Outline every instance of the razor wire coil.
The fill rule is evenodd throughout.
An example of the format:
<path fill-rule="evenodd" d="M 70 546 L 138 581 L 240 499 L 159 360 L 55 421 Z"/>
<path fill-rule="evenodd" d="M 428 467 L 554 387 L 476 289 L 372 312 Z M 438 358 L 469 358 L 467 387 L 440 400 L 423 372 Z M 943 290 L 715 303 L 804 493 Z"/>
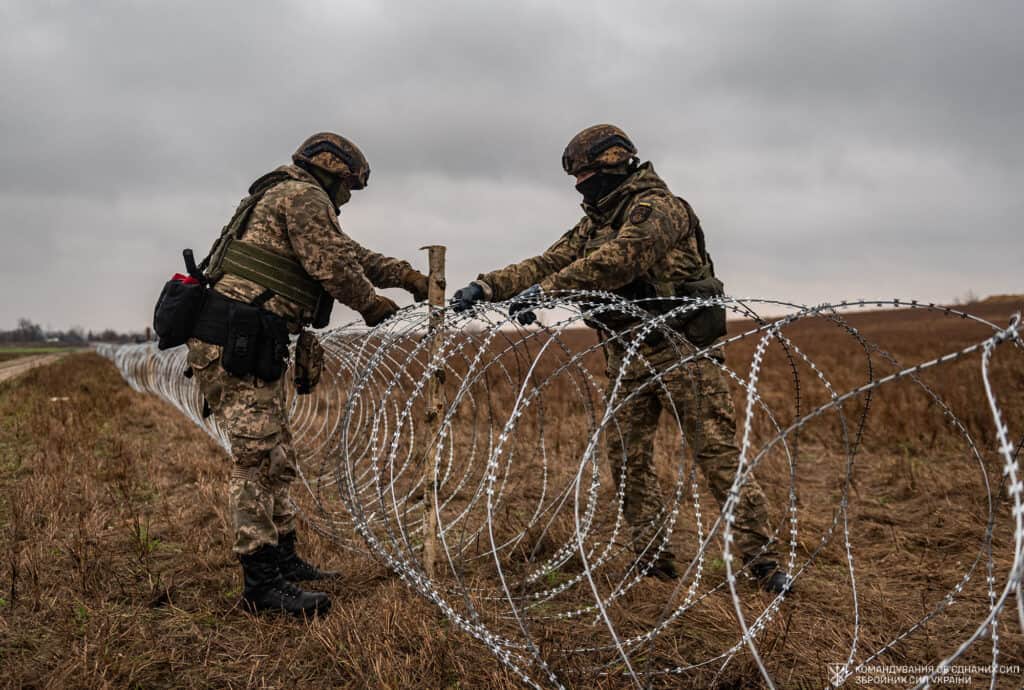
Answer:
<path fill-rule="evenodd" d="M 534 298 L 532 308 L 550 310 L 547 324 L 523 328 L 507 315 L 510 303 L 485 304 L 460 315 L 447 310 L 445 326 L 433 355 L 427 343 L 427 310 L 410 306 L 374 330 L 353 324 L 318 334 L 325 353 L 325 377 L 312 395 L 297 396 L 286 373 L 289 415 L 299 466 L 304 518 L 341 548 L 369 551 L 532 687 L 564 687 L 566 660 L 583 658 L 591 673 L 622 676 L 625 682 L 644 688 L 663 678 L 717 667 L 716 678 L 746 648 L 768 687 L 777 687 L 756 640 L 782 610 L 786 593 L 760 607 L 740 585 L 747 572 L 732 543 L 739 494 L 759 467 L 784 464 L 787 474 L 757 472 L 761 483 L 787 484 L 783 519 L 771 535 L 780 545 L 780 565 L 796 586 L 838 534 L 850 591 L 853 627 L 844 661 L 833 677 L 836 686 L 881 657 L 950 608 L 983 566 L 988 613 L 915 687 L 926 687 L 982 639 L 989 639 L 993 669 L 1000 658 L 999 624 L 1016 595 L 1018 623 L 1024 628 L 1024 490 L 1019 459 L 1023 439 L 1016 444 L 993 383 L 992 360 L 997 350 L 1019 358 L 1024 350 L 1019 314 L 1004 327 L 949 307 L 899 300 L 857 300 L 806 306 L 776 300 L 723 298 L 660 300 L 657 312 L 603 291 L 575 291 Z M 858 656 L 862 625 L 850 512 L 854 468 L 862 457 L 872 402 L 877 393 L 906 383 L 944 418 L 977 470 L 987 512 L 980 547 L 955 584 L 922 616 L 868 653 Z M 665 378 L 701 361 L 717 368 L 744 400 L 737 414 L 738 458 L 732 486 L 720 508 L 710 510 L 685 441 L 689 410 L 668 406 L 672 485 L 645 558 L 637 559 L 626 543 L 625 461 L 617 481 L 608 472 L 605 447 L 612 434 L 622 434 L 617 415 L 639 393 L 623 384 L 626 370 L 640 371 L 651 388 L 665 393 Z M 848 323 L 845 314 L 873 306 L 939 313 L 974 323 L 985 336 L 964 347 L 907 367 Z M 185 414 L 230 452 L 229 440 L 212 417 L 202 417 L 203 401 L 195 382 L 184 377 L 186 348 L 161 351 L 149 344 L 98 347 L 135 390 L 156 394 Z M 839 496 L 827 525 L 801 556 L 800 484 L 808 445 L 800 439 L 833 415 L 838 426 Z M 1002 475 L 997 486 L 990 476 L 991 457 L 959 413 L 924 376 L 976 355 Z M 738 627 L 732 644 L 704 658 L 656 663 L 657 651 L 702 605 L 727 595 Z M 863 358 L 866 381 L 843 387 L 828 366 L 812 359 L 792 328 L 813 319 L 834 326 Z M 653 623 L 628 615 L 653 561 L 682 541 L 687 544 L 687 565 Z M 706 306 L 721 306 L 750 325 L 709 348 L 695 349 L 672 325 Z M 429 475 L 436 495 L 434 507 L 443 574 L 428 578 L 421 560 Z M 445 402 L 435 435 L 424 424 L 424 396 L 432 378 L 441 380 Z M 768 356 L 791 373 L 788 396 L 768 395 L 762 385 Z M 997 515 L 1005 502 L 1012 512 L 1013 554 L 993 549 Z M 612 316 L 631 325 L 583 343 L 577 327 Z M 621 367 L 605 376 L 598 362 L 612 339 L 623 354 Z M 673 354 L 668 363 L 647 361 L 644 348 L 654 337 Z M 745 373 L 733 366 L 731 353 L 747 340 L 755 344 Z M 784 311 L 780 318 L 762 318 L 764 310 Z"/>

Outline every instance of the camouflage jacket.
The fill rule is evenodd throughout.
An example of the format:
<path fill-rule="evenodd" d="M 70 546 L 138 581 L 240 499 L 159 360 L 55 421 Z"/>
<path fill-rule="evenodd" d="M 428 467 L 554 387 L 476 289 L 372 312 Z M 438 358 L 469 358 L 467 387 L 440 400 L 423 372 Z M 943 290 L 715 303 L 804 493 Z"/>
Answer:
<path fill-rule="evenodd" d="M 284 165 L 274 172 L 284 172 L 290 178 L 272 187 L 255 206 L 245 227 L 244 240 L 298 261 L 309 275 L 321 284 L 331 297 L 357 311 L 367 308 L 373 300 L 374 288 L 404 287 L 402 277 L 413 268 L 407 261 L 387 257 L 366 249 L 343 232 L 337 218 L 336 210 L 327 194 L 312 175 L 293 165 Z M 227 273 L 212 288 L 232 299 L 250 302 L 264 291 L 263 287 L 245 278 Z M 280 296 L 275 296 L 266 303 L 265 308 L 295 324 L 308 322 L 312 315 L 303 312 L 298 305 Z"/>
<path fill-rule="evenodd" d="M 582 204 L 586 216 L 541 255 L 477 277 L 490 300 L 507 299 L 537 283 L 546 292 L 577 289 L 607 290 L 629 299 L 673 295 L 678 283 L 704 277 L 705 265 L 701 257 L 686 205 L 671 193 L 649 163 L 644 163 L 616 189 L 594 205 Z"/>

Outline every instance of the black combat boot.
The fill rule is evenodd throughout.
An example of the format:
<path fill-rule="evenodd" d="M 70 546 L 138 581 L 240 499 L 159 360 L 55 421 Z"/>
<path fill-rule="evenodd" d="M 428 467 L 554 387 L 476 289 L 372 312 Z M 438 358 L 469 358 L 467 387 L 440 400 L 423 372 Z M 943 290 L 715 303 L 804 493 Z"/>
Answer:
<path fill-rule="evenodd" d="M 333 571 L 327 571 L 321 570 L 305 561 L 297 555 L 295 546 L 296 542 L 296 533 L 294 531 L 284 534 L 279 534 L 277 552 L 278 566 L 283 577 L 287 580 L 294 582 L 335 579 L 340 577 L 340 573 Z"/>
<path fill-rule="evenodd" d="M 298 616 L 311 616 L 317 613 L 326 613 L 330 607 L 330 599 L 326 593 L 304 591 L 281 576 L 277 560 L 277 547 L 265 544 L 252 554 L 244 555 L 240 557 L 244 575 L 243 603 L 253 612 L 266 611 L 284 612 Z"/>
<path fill-rule="evenodd" d="M 672 581 L 679 578 L 679 574 L 676 565 L 674 554 L 663 550 L 648 568 L 646 561 L 641 561 L 637 563 L 637 567 L 648 577 L 654 577 L 662 581 Z"/>
<path fill-rule="evenodd" d="M 677 580 L 679 575 L 674 558 L 661 558 L 656 560 L 650 569 L 646 573 L 647 576 L 653 576 L 660 580 L 665 582 Z"/>
<path fill-rule="evenodd" d="M 758 583 L 759 587 L 765 591 L 773 594 L 792 593 L 792 583 L 788 575 L 780 569 L 775 561 L 764 561 L 755 563 L 751 567 L 751 573 Z"/>

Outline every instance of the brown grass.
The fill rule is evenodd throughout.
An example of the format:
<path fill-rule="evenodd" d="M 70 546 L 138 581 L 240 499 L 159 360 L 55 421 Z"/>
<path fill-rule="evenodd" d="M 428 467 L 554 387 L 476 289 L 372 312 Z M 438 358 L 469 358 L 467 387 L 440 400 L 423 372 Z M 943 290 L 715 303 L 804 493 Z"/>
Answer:
<path fill-rule="evenodd" d="M 111 364 L 93 354 L 73 356 L 0 388 L 0 523 L 0 550 L 3 566 L 0 618 L 0 662 L 6 686 L 69 687 L 461 687 L 516 687 L 514 681 L 486 655 L 441 621 L 431 605 L 411 594 L 370 557 L 344 557 L 345 579 L 330 588 L 336 602 L 329 618 L 309 622 L 249 616 L 236 605 L 240 591 L 239 567 L 231 556 L 225 490 L 230 463 L 214 442 L 159 400 L 127 389 Z M 327 544 L 310 535 L 304 549 L 320 562 L 338 561 Z M 65 397 L 67 402 L 50 402 L 51 397 Z"/>
<path fill-rule="evenodd" d="M 158 399 L 130 391 L 109 363 L 92 354 L 79 354 L 0 387 L 0 665 L 3 683 L 12 687 L 282 687 L 491 688 L 520 687 L 484 647 L 456 629 L 370 557 L 337 550 L 309 530 L 304 547 L 314 560 L 343 568 L 345 578 L 328 588 L 336 602 L 328 618 L 308 622 L 250 616 L 239 608 L 240 570 L 231 556 L 225 489 L 230 463 L 213 441 Z M 985 514 L 977 469 L 939 411 L 911 386 L 900 384 L 880 391 L 871 404 L 865 452 L 855 469 L 851 513 L 861 612 L 860 650 L 871 652 L 933 608 L 978 552 Z M 852 618 L 844 550 L 834 538 L 757 643 L 779 687 L 824 687 L 827 663 L 841 659 L 850 640 Z M 832 518 L 846 465 L 833 416 L 811 424 L 804 434 L 800 480 L 801 558 L 806 557 Z M 970 343 L 985 331 L 961 320 L 918 314 L 870 313 L 850 318 L 863 333 L 910 364 Z M 987 604 L 983 568 L 974 576 L 955 606 L 885 656 L 880 663 L 933 663 L 984 616 Z M 652 653 L 669 663 L 697 660 L 722 651 L 737 638 L 731 600 L 724 593 L 696 608 Z M 925 375 L 975 434 L 991 478 L 1001 476 L 974 359 Z M 841 330 L 823 322 L 797 325 L 790 334 L 844 391 L 866 379 L 864 363 Z M 995 361 L 1000 393 L 1011 429 L 1020 433 L 1024 409 L 1024 367 L 1021 355 L 1004 348 Z M 651 580 L 631 592 L 625 625 L 642 629 L 658 617 L 672 587 Z M 767 358 L 763 394 L 783 416 L 792 417 L 792 376 L 778 347 Z M 785 461 L 773 454 L 760 473 L 778 523 L 787 492 Z M 589 680 L 580 672 L 596 660 L 569 657 L 558 661 L 566 683 L 573 687 L 628 687 L 618 676 Z M 1012 614 L 1000 626 L 1002 664 L 1024 664 L 1024 640 Z M 999 510 L 994 541 L 1000 588 L 1013 551 L 1006 505 Z M 758 687 L 759 675 L 743 653 L 716 679 L 721 687 Z M 566 394 L 551 447 L 569 454 L 576 446 L 571 396 Z M 800 370 L 805 409 L 825 400 L 825 391 L 802 364 Z M 659 681 L 665 687 L 706 687 L 714 676 L 708 671 Z M 536 637 L 545 648 L 564 640 L 565 628 L 537 628 Z M 747 341 L 730 350 L 730 364 L 743 368 L 755 344 Z M 962 662 L 988 664 L 990 648 L 979 642 Z M 765 596 L 743 583 L 740 595 L 763 607 Z M 1006 322 L 1007 305 L 987 305 L 985 315 Z M 672 431 L 661 433 L 660 461 L 667 477 L 667 447 Z M 684 529 L 678 549 L 693 548 L 692 535 Z M 1019 687 L 1021 678 L 1001 678 L 998 687 Z M 711 575 L 721 577 L 723 565 L 711 562 Z"/>

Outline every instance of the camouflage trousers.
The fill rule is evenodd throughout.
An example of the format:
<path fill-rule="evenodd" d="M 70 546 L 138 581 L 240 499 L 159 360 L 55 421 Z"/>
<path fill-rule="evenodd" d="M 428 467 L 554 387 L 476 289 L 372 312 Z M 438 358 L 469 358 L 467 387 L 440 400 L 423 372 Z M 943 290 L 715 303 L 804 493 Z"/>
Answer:
<path fill-rule="evenodd" d="M 249 554 L 266 544 L 277 545 L 278 536 L 295 530 L 296 507 L 289 495 L 290 486 L 297 474 L 295 456 L 286 413 L 283 380 L 267 383 L 252 376 L 241 378 L 225 372 L 220 363 L 221 347 L 191 338 L 188 342 L 188 362 L 219 427 L 225 432 L 230 443 L 233 467 L 229 484 L 229 499 L 234 531 L 233 551 L 240 555 Z"/>
<path fill-rule="evenodd" d="M 735 477 L 739 452 L 737 444 L 734 406 L 723 373 L 714 360 L 702 359 L 672 369 L 657 382 L 654 372 L 664 371 L 686 354 L 671 345 L 652 346 L 642 345 L 639 352 L 641 361 L 634 356 L 625 369 L 616 400 L 622 403 L 608 432 L 608 447 L 611 468 L 617 487 L 623 490 L 624 516 L 631 529 L 633 550 L 639 554 L 656 548 L 660 530 L 668 515 L 664 498 L 654 467 L 654 441 L 662 412 L 667 411 L 674 421 L 677 414 L 687 445 L 691 448 L 697 465 L 705 477 L 712 494 L 720 506 L 724 505 Z M 762 562 L 776 560 L 762 489 L 752 475 L 744 485 L 734 509 L 733 541 L 742 560 Z M 625 348 L 615 340 L 605 344 L 610 387 L 623 368 Z M 619 487 L 624 472 L 625 487 Z"/>

